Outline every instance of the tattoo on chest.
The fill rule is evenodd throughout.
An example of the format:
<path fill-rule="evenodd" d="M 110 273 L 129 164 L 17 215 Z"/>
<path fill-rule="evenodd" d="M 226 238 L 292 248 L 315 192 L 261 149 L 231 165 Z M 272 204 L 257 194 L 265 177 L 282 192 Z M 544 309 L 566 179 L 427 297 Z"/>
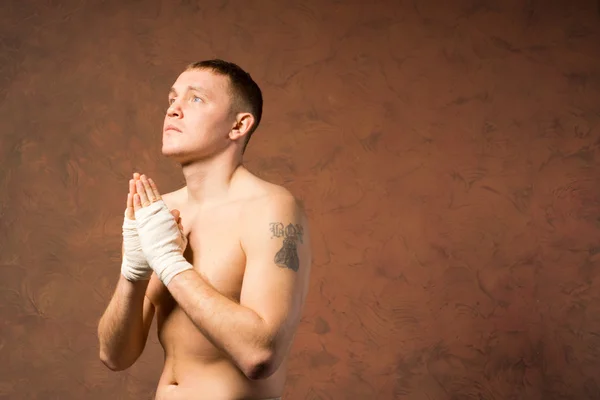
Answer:
<path fill-rule="evenodd" d="M 301 225 L 289 223 L 287 226 L 280 222 L 275 222 L 270 224 L 270 230 L 272 234 L 272 238 L 284 238 L 282 247 L 275 255 L 274 261 L 279 267 L 290 269 L 297 272 L 299 268 L 299 260 L 297 248 L 297 244 L 298 242 L 302 243 L 303 229 Z"/>

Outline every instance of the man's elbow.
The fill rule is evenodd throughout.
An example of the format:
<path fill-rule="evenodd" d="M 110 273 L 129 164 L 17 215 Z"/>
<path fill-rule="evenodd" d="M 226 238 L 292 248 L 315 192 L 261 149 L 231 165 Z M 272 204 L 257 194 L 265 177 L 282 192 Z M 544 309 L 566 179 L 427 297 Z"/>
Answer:
<path fill-rule="evenodd" d="M 247 359 L 243 368 L 243 372 L 249 380 L 259 380 L 266 379 L 276 372 L 280 364 L 279 357 L 276 356 L 276 351 L 269 349 L 263 349 L 255 352 Z"/>
<path fill-rule="evenodd" d="M 106 354 L 100 353 L 99 357 L 101 362 L 109 369 L 114 372 L 121 371 L 125 369 L 114 360 L 107 356 Z"/>
<path fill-rule="evenodd" d="M 110 357 L 106 352 L 100 351 L 99 357 L 101 362 L 110 370 L 116 372 L 123 371 L 129 368 L 134 362 L 127 362 L 124 360 L 120 360 L 114 357 Z"/>

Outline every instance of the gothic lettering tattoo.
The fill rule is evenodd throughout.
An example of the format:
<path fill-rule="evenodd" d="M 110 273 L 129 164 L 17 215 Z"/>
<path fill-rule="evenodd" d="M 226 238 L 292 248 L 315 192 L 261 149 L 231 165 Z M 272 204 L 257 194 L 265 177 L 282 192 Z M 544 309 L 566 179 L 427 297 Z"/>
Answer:
<path fill-rule="evenodd" d="M 297 224 L 295 225 L 290 223 L 286 226 L 282 223 L 270 223 L 270 230 L 272 234 L 272 238 L 277 238 L 284 237 L 282 248 L 276 253 L 274 260 L 277 265 L 282 268 L 287 268 L 297 272 L 299 268 L 299 260 L 297 248 L 297 242 L 303 243 L 303 230 L 302 226 Z"/>

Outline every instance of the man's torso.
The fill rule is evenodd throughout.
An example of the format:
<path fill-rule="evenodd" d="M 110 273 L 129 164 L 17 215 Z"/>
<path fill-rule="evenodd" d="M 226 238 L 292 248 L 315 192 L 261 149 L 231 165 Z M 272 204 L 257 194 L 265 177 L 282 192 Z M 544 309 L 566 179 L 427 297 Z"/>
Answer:
<path fill-rule="evenodd" d="M 155 306 L 159 341 L 165 350 L 165 363 L 156 394 L 156 400 L 199 399 L 260 399 L 275 398 L 281 394 L 285 378 L 286 362 L 268 379 L 251 381 L 231 362 L 230 358 L 214 346 L 198 329 L 174 300 L 166 288 L 153 275 L 147 294 Z M 240 243 L 240 233 L 243 211 L 248 210 L 247 200 L 234 201 L 205 209 L 199 209 L 186 202 L 187 193 L 184 188 L 165 196 L 164 199 L 170 209 L 179 209 L 185 234 L 188 238 L 188 245 L 184 255 L 205 280 L 219 292 L 233 301 L 239 302 L 245 268 L 245 256 Z"/>

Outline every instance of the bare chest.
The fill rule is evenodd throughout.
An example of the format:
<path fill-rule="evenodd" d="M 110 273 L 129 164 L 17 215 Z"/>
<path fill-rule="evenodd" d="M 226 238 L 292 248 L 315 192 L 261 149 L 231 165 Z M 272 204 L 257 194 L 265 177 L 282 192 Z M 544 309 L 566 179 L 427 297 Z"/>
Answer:
<path fill-rule="evenodd" d="M 240 231 L 239 220 L 234 210 L 219 210 L 199 215 L 192 215 L 181 209 L 181 221 L 188 240 L 188 245 L 184 254 L 187 259 L 207 282 L 222 294 L 232 299 L 239 301 L 245 267 L 245 257 L 240 242 Z"/>

